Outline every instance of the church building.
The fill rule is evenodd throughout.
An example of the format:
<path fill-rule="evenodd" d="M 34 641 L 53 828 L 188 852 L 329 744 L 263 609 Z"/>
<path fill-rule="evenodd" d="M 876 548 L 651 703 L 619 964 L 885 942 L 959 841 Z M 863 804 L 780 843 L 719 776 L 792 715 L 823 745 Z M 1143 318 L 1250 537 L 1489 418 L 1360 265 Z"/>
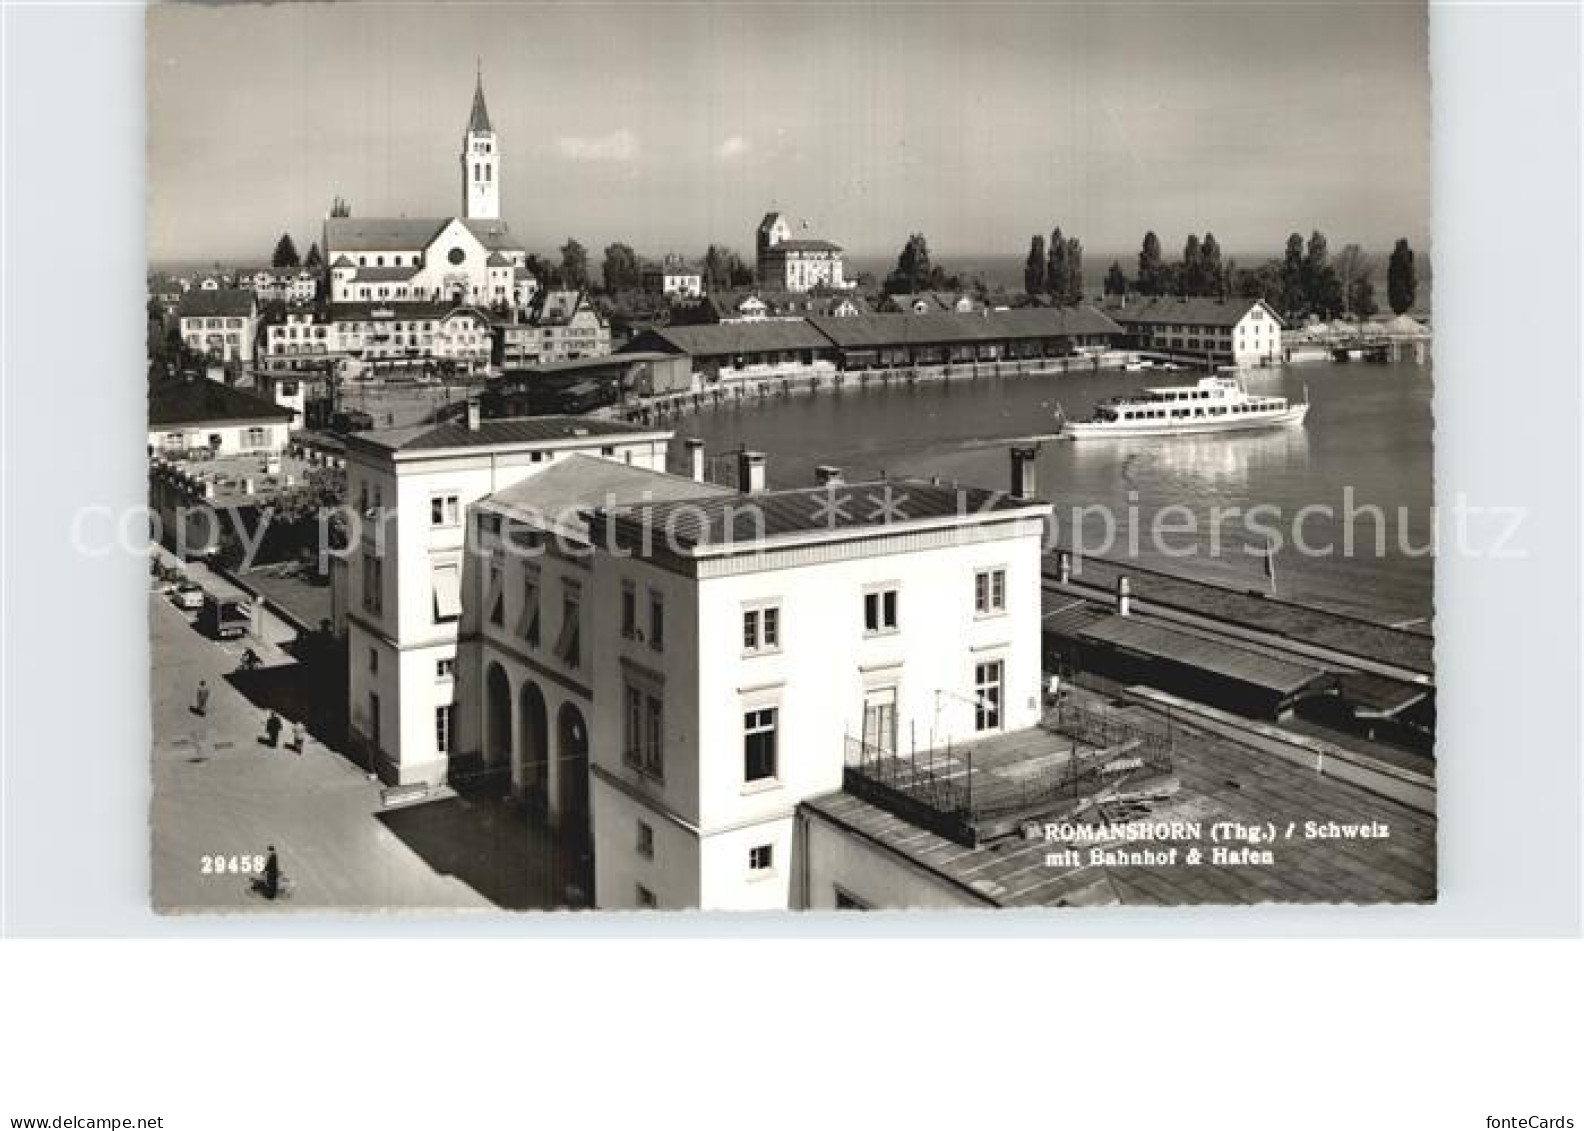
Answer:
<path fill-rule="evenodd" d="M 371 218 L 333 215 L 325 220 L 323 244 L 329 268 L 331 303 L 465 303 L 482 307 L 524 309 L 531 301 L 538 284 L 526 266 L 526 252 L 501 218 L 501 151 L 488 114 L 480 75 L 460 153 L 461 215 L 436 218 Z"/>

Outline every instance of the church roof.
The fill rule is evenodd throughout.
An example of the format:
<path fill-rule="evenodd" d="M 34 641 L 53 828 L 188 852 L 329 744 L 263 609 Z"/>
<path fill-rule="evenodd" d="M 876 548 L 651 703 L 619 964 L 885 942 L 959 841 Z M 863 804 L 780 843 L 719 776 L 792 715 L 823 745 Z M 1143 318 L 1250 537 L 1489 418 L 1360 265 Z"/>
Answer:
<path fill-rule="evenodd" d="M 498 251 L 493 251 L 487 259 L 487 265 L 491 267 L 499 267 L 511 265 L 511 260 L 507 257 Z"/>
<path fill-rule="evenodd" d="M 488 133 L 493 132 L 489 118 L 482 88 L 482 78 L 480 74 L 476 87 L 468 129 L 468 133 Z"/>
<path fill-rule="evenodd" d="M 522 246 L 511 234 L 505 221 L 497 219 L 492 220 L 488 219 L 466 218 L 461 221 L 483 245 L 491 251 L 502 250 L 522 250 Z"/>
<path fill-rule="evenodd" d="M 326 245 L 332 252 L 353 251 L 419 250 L 426 248 L 449 220 L 437 218 L 330 217 L 325 222 Z"/>

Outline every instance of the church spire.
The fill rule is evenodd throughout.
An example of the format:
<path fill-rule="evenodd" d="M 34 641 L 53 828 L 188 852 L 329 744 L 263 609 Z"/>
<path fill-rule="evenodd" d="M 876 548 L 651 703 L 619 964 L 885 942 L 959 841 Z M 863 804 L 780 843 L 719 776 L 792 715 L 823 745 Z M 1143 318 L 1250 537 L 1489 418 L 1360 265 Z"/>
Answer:
<path fill-rule="evenodd" d="M 468 133 L 488 133 L 493 132 L 490 123 L 482 87 L 482 70 L 480 64 L 477 76 L 476 87 L 468 129 Z"/>

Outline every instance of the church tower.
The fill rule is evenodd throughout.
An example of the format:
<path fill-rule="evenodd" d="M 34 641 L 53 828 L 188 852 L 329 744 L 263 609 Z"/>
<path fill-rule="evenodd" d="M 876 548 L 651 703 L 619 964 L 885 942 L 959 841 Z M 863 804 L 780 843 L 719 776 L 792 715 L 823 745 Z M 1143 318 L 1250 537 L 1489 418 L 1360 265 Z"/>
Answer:
<path fill-rule="evenodd" d="M 500 218 L 500 156 L 496 136 L 491 126 L 482 89 L 482 76 L 480 71 L 461 155 L 463 190 L 462 218 L 496 220 Z"/>

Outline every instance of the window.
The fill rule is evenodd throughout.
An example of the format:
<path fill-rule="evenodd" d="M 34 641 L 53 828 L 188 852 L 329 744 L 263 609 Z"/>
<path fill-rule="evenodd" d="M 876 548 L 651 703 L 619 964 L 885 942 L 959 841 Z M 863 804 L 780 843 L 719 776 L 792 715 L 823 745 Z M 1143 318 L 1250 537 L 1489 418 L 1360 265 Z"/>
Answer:
<path fill-rule="evenodd" d="M 639 857 L 651 861 L 654 857 L 654 834 L 652 826 L 641 820 L 636 825 L 637 830 L 636 851 Z"/>
<path fill-rule="evenodd" d="M 434 566 L 432 577 L 433 583 L 433 615 L 436 623 L 446 623 L 456 621 L 460 615 L 459 569 L 455 564 Z"/>
<path fill-rule="evenodd" d="M 441 659 L 436 662 L 436 676 L 437 680 L 454 679 L 455 667 L 455 659 Z"/>
<path fill-rule="evenodd" d="M 664 605 L 663 594 L 652 588 L 649 592 L 649 647 L 655 651 L 663 651 L 664 645 Z"/>
<path fill-rule="evenodd" d="M 1004 664 L 1002 660 L 979 662 L 975 667 L 975 728 L 979 731 L 998 730 L 1002 724 L 1003 684 Z"/>
<path fill-rule="evenodd" d="M 766 844 L 753 847 L 749 849 L 749 871 L 761 872 L 768 871 L 773 867 L 773 845 Z"/>
<path fill-rule="evenodd" d="M 1004 569 L 993 569 L 977 572 L 975 576 L 975 612 L 980 615 L 988 615 L 1006 612 L 1005 595 L 1006 573 Z"/>
<path fill-rule="evenodd" d="M 378 615 L 382 610 L 383 568 L 382 560 L 366 551 L 363 555 L 363 606 L 366 611 Z"/>
<path fill-rule="evenodd" d="M 435 727 L 436 749 L 440 754 L 448 753 L 451 747 L 452 733 L 452 706 L 448 704 L 435 707 Z"/>
<path fill-rule="evenodd" d="M 377 674 L 379 670 L 379 656 L 377 650 L 370 648 L 368 654 L 368 670 L 370 674 Z"/>
<path fill-rule="evenodd" d="M 879 634 L 897 631 L 898 590 L 894 588 L 870 591 L 864 595 L 864 615 L 865 633 L 870 634 Z"/>
<path fill-rule="evenodd" d="M 744 713 L 744 776 L 747 783 L 775 778 L 777 770 L 777 736 L 778 708 L 765 708 Z"/>
<path fill-rule="evenodd" d="M 453 494 L 431 496 L 431 525 L 436 527 L 456 525 L 458 520 L 458 496 Z"/>
<path fill-rule="evenodd" d="M 624 581 L 622 587 L 621 610 L 621 632 L 623 637 L 630 639 L 637 635 L 636 588 L 633 582 Z"/>
<path fill-rule="evenodd" d="M 530 572 L 525 575 L 524 588 L 524 601 L 522 613 L 519 623 L 519 632 L 531 647 L 538 647 L 540 640 L 540 588 L 539 577 L 536 572 Z"/>
<path fill-rule="evenodd" d="M 652 891 L 643 885 L 636 885 L 635 895 L 638 908 L 651 909 L 658 907 L 657 899 Z"/>
<path fill-rule="evenodd" d="M 498 626 L 504 626 L 505 618 L 505 601 L 503 567 L 497 562 L 492 562 L 489 567 L 488 582 L 489 621 Z"/>
<path fill-rule="evenodd" d="M 629 765 L 657 779 L 664 779 L 664 738 L 662 693 L 658 690 L 649 691 L 628 684 L 624 694 L 624 761 Z"/>
<path fill-rule="evenodd" d="M 243 436 L 243 446 L 250 448 L 260 448 L 267 445 L 266 430 L 262 427 L 255 426 L 245 429 Z"/>
<path fill-rule="evenodd" d="M 378 749 L 381 738 L 381 703 L 379 695 L 371 692 L 368 697 L 369 721 L 369 731 L 368 736 L 373 745 Z"/>
<path fill-rule="evenodd" d="M 743 616 L 743 646 L 746 653 L 765 653 L 779 651 L 779 605 L 745 609 Z"/>
<path fill-rule="evenodd" d="M 577 668 L 580 663 L 580 590 L 574 589 L 569 585 L 564 593 L 563 600 L 561 631 L 553 651 L 570 667 Z"/>

